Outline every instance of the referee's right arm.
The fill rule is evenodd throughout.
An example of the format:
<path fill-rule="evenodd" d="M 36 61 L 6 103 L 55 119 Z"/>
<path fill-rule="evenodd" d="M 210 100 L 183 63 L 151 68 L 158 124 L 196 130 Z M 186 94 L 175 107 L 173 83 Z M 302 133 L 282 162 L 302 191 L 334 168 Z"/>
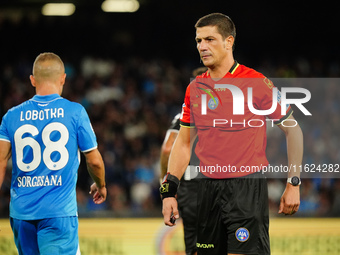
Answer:
<path fill-rule="evenodd" d="M 180 179 L 183 175 L 189 163 L 191 154 L 191 147 L 193 143 L 196 134 L 196 130 L 194 128 L 190 128 L 181 126 L 176 140 L 171 151 L 168 166 L 168 172 L 173 175 Z"/>
<path fill-rule="evenodd" d="M 171 152 L 168 165 L 168 173 L 176 177 L 180 180 L 184 173 L 189 163 L 191 154 L 191 149 L 194 139 L 196 135 L 196 130 L 193 128 L 181 127 L 172 149 Z M 164 223 L 169 226 L 173 226 L 174 224 L 170 222 L 170 218 L 172 213 L 176 219 L 179 218 L 178 208 L 177 201 L 175 197 L 167 197 L 163 199 L 163 208 L 162 212 L 164 217 Z"/>

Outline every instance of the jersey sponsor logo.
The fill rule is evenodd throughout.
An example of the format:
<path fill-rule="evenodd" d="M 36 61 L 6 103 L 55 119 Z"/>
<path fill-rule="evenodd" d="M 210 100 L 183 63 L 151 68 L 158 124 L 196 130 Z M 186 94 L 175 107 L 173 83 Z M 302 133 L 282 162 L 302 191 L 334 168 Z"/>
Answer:
<path fill-rule="evenodd" d="M 250 236 L 250 234 L 248 230 L 248 229 L 241 227 L 236 230 L 235 235 L 236 239 L 241 242 L 244 242 L 248 240 Z"/>
<path fill-rule="evenodd" d="M 208 244 L 202 243 L 198 243 L 196 244 L 197 248 L 204 248 L 205 249 L 214 248 L 214 244 Z"/>

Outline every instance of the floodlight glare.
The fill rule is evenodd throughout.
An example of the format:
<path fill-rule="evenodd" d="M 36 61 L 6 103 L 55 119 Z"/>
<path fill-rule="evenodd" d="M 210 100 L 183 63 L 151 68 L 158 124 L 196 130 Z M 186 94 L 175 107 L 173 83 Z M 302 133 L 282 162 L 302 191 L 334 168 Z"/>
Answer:
<path fill-rule="evenodd" d="M 42 14 L 46 16 L 68 16 L 72 15 L 75 11 L 76 8 L 74 4 L 70 3 L 47 3 L 49 4 L 45 4 L 42 8 Z"/>
<path fill-rule="evenodd" d="M 136 12 L 139 8 L 139 2 L 136 0 L 107 0 L 103 2 L 101 7 L 104 12 Z"/>

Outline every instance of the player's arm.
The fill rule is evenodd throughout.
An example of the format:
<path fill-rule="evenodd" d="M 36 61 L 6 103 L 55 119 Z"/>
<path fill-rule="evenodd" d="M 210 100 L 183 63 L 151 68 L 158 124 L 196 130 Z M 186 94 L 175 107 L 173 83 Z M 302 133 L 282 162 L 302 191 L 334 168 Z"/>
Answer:
<path fill-rule="evenodd" d="M 168 167 L 168 162 L 170 153 L 176 138 L 178 134 L 178 130 L 172 129 L 168 129 L 167 132 L 161 148 L 160 160 L 161 168 L 161 178 L 162 178 L 166 175 Z"/>
<path fill-rule="evenodd" d="M 100 204 L 104 202 L 106 199 L 107 193 L 105 181 L 105 169 L 103 160 L 101 155 L 97 148 L 88 152 L 84 153 L 86 159 L 87 167 L 89 173 L 94 182 L 91 186 L 90 190 L 90 194 L 93 195 L 93 199 L 96 204 Z"/>
<path fill-rule="evenodd" d="M 288 177 L 292 177 L 295 176 L 300 177 L 300 167 L 302 163 L 303 153 L 303 134 L 301 129 L 298 123 L 295 127 L 286 125 L 288 126 L 279 125 L 279 127 L 284 133 L 286 137 L 287 148 L 288 164 L 289 170 Z M 279 210 L 279 213 L 289 214 L 293 214 L 298 211 L 300 203 L 300 194 L 299 185 L 294 187 L 291 183 L 287 183 L 286 188 L 281 198 Z M 295 120 L 292 114 L 288 119 Z"/>
<path fill-rule="evenodd" d="M 0 189 L 1 187 L 5 177 L 7 164 L 8 161 L 11 156 L 11 145 L 9 142 L 5 141 L 0 141 Z"/>
<path fill-rule="evenodd" d="M 168 166 L 168 174 L 166 179 L 163 183 L 161 187 L 161 192 L 163 199 L 163 208 L 162 212 L 164 217 L 164 223 L 169 226 L 173 226 L 175 224 L 170 222 L 170 218 L 172 213 L 175 218 L 179 218 L 178 207 L 177 202 L 175 197 L 179 181 L 183 175 L 189 163 L 191 154 L 191 148 L 194 140 L 196 136 L 196 129 L 192 128 L 185 127 L 181 127 L 177 137 L 171 151 Z"/>

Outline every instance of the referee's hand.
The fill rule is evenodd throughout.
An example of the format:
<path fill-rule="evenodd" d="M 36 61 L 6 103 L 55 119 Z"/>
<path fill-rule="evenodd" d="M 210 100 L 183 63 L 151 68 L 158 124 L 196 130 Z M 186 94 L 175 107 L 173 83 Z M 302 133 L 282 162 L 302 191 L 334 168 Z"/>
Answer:
<path fill-rule="evenodd" d="M 173 197 L 167 197 L 169 198 L 164 198 L 162 204 L 163 202 L 163 207 L 162 212 L 164 217 L 164 221 L 165 225 L 172 226 L 176 225 L 176 223 L 171 223 L 171 221 L 170 220 L 172 213 L 176 220 L 177 218 L 178 220 L 179 216 L 177 200 Z"/>

